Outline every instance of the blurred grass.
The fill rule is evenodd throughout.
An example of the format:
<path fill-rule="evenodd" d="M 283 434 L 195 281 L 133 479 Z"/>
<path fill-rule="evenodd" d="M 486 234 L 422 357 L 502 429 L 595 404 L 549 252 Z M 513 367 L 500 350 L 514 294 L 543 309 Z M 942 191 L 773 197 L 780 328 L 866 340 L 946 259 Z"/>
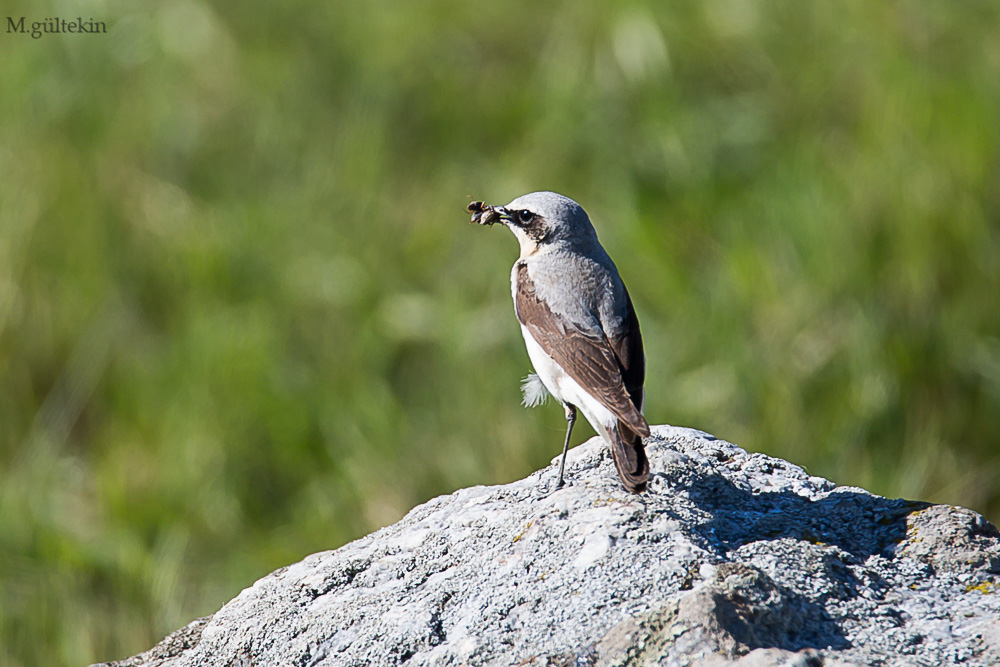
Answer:
<path fill-rule="evenodd" d="M 821 475 L 888 495 L 963 504 L 1000 519 L 1000 40 L 1000 7 L 994 3 L 740 2 L 484 4 L 445 1 L 379 4 L 151 2 L 8 3 L 6 16 L 104 19 L 108 35 L 0 36 L 0 665 L 77 665 L 134 654 L 195 617 L 211 613 L 255 579 L 310 552 L 336 547 L 396 519 L 416 503 L 461 486 L 512 481 L 556 456 L 564 423 L 559 409 L 522 410 L 517 383 L 530 367 L 509 304 L 508 272 L 517 248 L 506 232 L 469 227 L 463 208 L 471 198 L 502 202 L 537 188 L 561 191 L 585 205 L 633 294 L 647 344 L 649 421 L 695 426 L 746 447 L 790 459 Z"/>

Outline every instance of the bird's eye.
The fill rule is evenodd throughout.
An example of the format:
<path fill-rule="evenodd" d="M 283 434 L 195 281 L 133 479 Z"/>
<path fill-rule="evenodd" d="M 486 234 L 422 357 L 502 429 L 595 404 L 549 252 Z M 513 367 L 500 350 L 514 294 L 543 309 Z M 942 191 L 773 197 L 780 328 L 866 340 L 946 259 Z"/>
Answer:
<path fill-rule="evenodd" d="M 534 215 L 531 211 L 527 210 L 520 210 L 517 215 L 520 222 L 523 223 L 528 223 L 533 219 Z"/>

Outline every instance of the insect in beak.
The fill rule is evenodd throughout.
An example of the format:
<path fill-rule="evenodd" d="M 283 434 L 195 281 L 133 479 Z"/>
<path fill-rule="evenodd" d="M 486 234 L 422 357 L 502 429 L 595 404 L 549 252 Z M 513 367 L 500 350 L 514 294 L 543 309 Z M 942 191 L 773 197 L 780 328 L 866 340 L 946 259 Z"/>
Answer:
<path fill-rule="evenodd" d="M 472 215 L 471 222 L 477 224 L 491 226 L 497 222 L 505 222 L 511 220 L 512 216 L 508 213 L 504 207 L 487 205 L 480 201 L 475 201 L 470 203 L 467 209 Z"/>

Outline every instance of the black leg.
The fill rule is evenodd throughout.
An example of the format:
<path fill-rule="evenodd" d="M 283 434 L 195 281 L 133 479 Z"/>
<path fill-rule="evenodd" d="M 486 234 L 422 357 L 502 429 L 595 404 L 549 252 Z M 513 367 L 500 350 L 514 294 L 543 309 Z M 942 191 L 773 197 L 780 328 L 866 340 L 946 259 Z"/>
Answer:
<path fill-rule="evenodd" d="M 568 403 L 564 403 L 565 416 L 567 421 L 567 430 L 560 465 L 558 482 L 556 488 L 561 488 L 564 484 L 564 472 L 570 438 L 573 427 L 575 423 L 577 412 L 576 407 Z"/>

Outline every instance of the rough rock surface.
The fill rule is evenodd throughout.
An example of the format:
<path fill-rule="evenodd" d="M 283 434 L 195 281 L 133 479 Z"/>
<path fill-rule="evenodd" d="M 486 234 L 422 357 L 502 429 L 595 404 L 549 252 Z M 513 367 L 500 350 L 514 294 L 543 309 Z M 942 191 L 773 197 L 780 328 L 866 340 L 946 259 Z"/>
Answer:
<path fill-rule="evenodd" d="M 146 653 L 112 664 L 120 667 L 264 665 L 306 667 L 342 665 L 742 665 L 987 665 L 1000 663 L 1000 533 L 971 510 L 878 497 L 858 488 L 839 487 L 784 461 L 746 451 L 697 431 L 660 425 L 647 443 L 652 472 L 648 492 L 637 496 L 622 490 L 603 444 L 596 438 L 570 451 L 567 488 L 550 490 L 556 470 L 551 467 L 505 486 L 467 488 L 416 507 L 402 521 L 334 551 L 316 554 L 261 579 L 209 618 L 194 621 Z"/>

